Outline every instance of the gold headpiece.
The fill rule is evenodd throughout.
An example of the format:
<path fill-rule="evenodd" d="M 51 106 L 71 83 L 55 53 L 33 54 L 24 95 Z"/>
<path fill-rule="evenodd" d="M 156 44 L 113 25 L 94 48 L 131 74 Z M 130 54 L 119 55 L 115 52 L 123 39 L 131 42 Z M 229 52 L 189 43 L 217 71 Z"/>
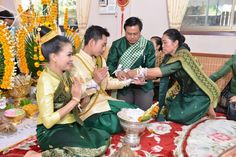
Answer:
<path fill-rule="evenodd" d="M 40 39 L 40 43 L 41 45 L 52 39 L 58 35 L 58 32 L 56 31 L 51 31 L 49 32 L 42 37 Z"/>

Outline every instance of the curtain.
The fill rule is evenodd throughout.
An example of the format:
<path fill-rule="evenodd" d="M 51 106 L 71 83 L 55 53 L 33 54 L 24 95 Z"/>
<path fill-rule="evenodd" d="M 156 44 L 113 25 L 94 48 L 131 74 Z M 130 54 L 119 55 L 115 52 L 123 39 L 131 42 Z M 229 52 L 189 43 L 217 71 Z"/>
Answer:
<path fill-rule="evenodd" d="M 13 1 L 16 11 L 18 8 L 20 4 L 21 6 L 22 2 L 19 0 L 15 0 Z M 17 11 L 17 13 L 18 13 L 18 12 Z"/>
<path fill-rule="evenodd" d="M 22 2 L 18 0 L 14 0 L 2 1 L 0 0 L 0 11 L 4 10 L 8 10 L 10 12 L 14 14 L 15 20 L 13 24 L 15 26 L 19 24 L 18 19 L 19 18 L 18 15 L 17 9 L 19 4 Z"/>
<path fill-rule="evenodd" d="M 77 18 L 79 31 L 79 35 L 82 40 L 84 35 L 84 34 L 86 30 L 89 16 L 90 8 L 91 0 L 77 0 L 76 2 Z"/>
<path fill-rule="evenodd" d="M 169 24 L 170 28 L 174 28 L 180 30 L 181 24 L 186 11 L 189 0 L 167 0 L 168 13 L 169 19 Z"/>

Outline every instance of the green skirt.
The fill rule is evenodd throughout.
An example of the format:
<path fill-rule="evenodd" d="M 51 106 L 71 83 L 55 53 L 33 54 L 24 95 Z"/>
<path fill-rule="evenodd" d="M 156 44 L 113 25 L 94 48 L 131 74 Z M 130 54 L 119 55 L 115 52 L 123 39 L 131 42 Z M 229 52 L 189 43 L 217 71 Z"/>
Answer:
<path fill-rule="evenodd" d="M 75 122 L 76 123 L 68 124 L 58 124 L 49 129 L 45 128 L 44 125 L 38 125 L 37 128 L 37 137 L 38 143 L 40 147 L 44 152 L 43 151 L 43 156 L 78 156 L 98 156 L 104 153 L 106 150 L 110 142 L 110 135 L 108 132 L 99 129 L 82 126 Z"/>
<path fill-rule="evenodd" d="M 197 121 L 203 117 L 207 112 L 209 108 L 210 103 L 210 99 L 209 98 L 206 94 L 201 91 L 195 91 L 197 92 L 187 93 L 180 93 L 174 98 L 170 98 L 166 99 L 167 108 L 168 112 L 167 116 L 167 120 L 172 121 L 179 123 L 188 125 L 193 123 Z"/>
<path fill-rule="evenodd" d="M 88 127 L 91 127 L 101 129 L 106 131 L 111 134 L 115 134 L 121 132 L 122 130 L 117 113 L 123 108 L 137 108 L 135 105 L 131 104 L 121 101 L 117 101 L 109 100 L 108 102 L 110 106 L 111 110 L 106 112 L 95 114 L 91 116 L 84 121 L 84 125 Z"/>

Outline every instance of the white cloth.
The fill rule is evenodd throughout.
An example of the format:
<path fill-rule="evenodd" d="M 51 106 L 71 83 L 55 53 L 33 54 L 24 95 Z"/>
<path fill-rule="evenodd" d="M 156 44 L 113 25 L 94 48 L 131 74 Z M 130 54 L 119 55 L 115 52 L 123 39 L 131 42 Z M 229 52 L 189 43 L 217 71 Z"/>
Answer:
<path fill-rule="evenodd" d="M 186 151 L 188 156 L 195 157 L 203 157 L 205 156 L 218 157 L 221 153 L 235 145 L 236 145 L 236 122 L 222 118 L 223 119 L 208 120 L 201 122 L 195 127 L 194 128 L 194 124 L 189 126 L 184 126 L 183 131 L 179 133 L 181 134 L 175 139 L 175 143 L 177 146 L 175 150 L 175 154 L 180 157 L 184 156 L 182 153 L 183 143 L 186 136 L 186 134 L 190 129 L 190 134 L 188 138 L 187 137 L 187 142 Z"/>
<path fill-rule="evenodd" d="M 93 80 L 93 79 L 85 83 L 86 87 L 87 90 L 93 88 L 97 90 L 101 89 L 100 88 L 98 84 Z"/>
<path fill-rule="evenodd" d="M 36 127 L 37 123 L 36 119 L 38 119 L 35 117 L 31 119 L 27 118 L 25 118 L 20 124 L 16 125 L 17 131 L 17 132 L 11 134 L 1 133 L 0 134 L 0 150 L 2 150 L 12 146 L 13 145 L 22 141 L 30 137 L 31 136 L 36 135 Z"/>

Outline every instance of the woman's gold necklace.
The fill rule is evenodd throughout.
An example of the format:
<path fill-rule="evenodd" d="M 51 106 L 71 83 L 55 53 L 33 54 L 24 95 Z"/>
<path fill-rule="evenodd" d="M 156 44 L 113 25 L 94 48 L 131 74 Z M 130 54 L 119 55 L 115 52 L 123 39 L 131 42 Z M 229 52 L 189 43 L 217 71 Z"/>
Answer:
<path fill-rule="evenodd" d="M 64 88 L 66 92 L 69 92 L 69 84 L 67 78 L 65 78 L 64 74 L 62 77 L 62 81 L 64 85 Z"/>

